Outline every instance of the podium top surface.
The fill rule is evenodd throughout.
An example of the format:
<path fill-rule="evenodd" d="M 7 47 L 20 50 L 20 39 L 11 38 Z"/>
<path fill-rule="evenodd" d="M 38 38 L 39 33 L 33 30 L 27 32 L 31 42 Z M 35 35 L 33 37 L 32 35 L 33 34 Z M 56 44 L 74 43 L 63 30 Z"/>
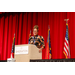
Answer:
<path fill-rule="evenodd" d="M 31 44 L 21 44 L 19 45 L 15 45 L 15 47 L 26 46 L 31 46 L 37 48 L 35 49 L 40 49 L 36 47 L 38 46 Z"/>

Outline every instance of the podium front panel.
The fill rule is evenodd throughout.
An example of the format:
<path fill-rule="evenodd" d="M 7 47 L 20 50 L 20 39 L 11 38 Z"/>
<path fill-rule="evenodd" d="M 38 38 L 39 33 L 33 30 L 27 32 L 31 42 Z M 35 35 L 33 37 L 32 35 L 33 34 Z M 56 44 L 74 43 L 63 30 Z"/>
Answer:
<path fill-rule="evenodd" d="M 42 59 L 42 53 L 43 52 L 39 53 L 39 48 L 38 48 L 34 45 L 32 45 L 31 48 L 30 52 L 31 50 L 30 54 L 31 52 L 30 57 L 30 59 Z"/>
<path fill-rule="evenodd" d="M 29 62 L 30 61 L 30 59 L 42 59 L 42 53 L 39 53 L 39 49 L 35 45 L 32 45 L 32 44 L 15 45 L 15 53 L 16 53 L 16 47 L 19 47 L 19 48 L 21 49 L 20 52 L 22 49 L 21 48 L 24 47 L 28 46 L 28 54 L 15 54 L 15 59 L 16 59 L 16 62 Z M 20 48 L 20 47 L 22 47 Z"/>

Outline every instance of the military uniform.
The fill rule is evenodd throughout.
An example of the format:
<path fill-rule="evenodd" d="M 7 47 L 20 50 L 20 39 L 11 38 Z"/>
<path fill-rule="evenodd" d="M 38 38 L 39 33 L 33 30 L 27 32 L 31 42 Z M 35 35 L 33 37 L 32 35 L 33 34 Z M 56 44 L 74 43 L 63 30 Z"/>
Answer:
<path fill-rule="evenodd" d="M 45 48 L 44 39 L 42 36 L 36 35 L 38 36 L 31 36 L 29 39 L 29 44 L 33 44 L 37 46 L 39 48 L 41 48 L 42 45 L 42 48 Z"/>

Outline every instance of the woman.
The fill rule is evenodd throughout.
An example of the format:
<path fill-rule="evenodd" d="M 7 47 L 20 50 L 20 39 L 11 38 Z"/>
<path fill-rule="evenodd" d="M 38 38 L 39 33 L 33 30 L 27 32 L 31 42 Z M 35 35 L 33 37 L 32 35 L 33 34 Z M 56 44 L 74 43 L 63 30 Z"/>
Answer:
<path fill-rule="evenodd" d="M 29 44 L 33 44 L 37 46 L 39 48 L 39 52 L 43 52 L 41 51 L 45 48 L 44 39 L 43 37 L 38 35 L 38 30 L 39 30 L 37 25 L 35 25 L 33 29 L 33 35 L 35 36 L 31 36 L 29 39 Z"/>

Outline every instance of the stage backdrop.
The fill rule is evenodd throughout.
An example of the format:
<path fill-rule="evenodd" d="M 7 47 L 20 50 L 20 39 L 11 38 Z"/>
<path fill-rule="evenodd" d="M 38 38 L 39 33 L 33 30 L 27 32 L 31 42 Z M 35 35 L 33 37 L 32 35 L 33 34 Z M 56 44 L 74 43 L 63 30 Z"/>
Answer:
<path fill-rule="evenodd" d="M 65 12 L 25 12 L 21 13 L 20 11 L 20 13 L 16 12 L 17 13 L 13 12 L 13 13 L 11 12 L 9 13 L 0 13 L 0 60 L 7 60 L 5 59 L 10 58 L 11 51 L 12 47 L 12 45 L 14 34 L 15 32 L 15 43 L 16 45 L 23 44 L 27 44 L 28 42 L 30 30 L 32 31 L 32 32 L 31 32 L 33 36 L 33 26 L 36 25 L 40 26 L 39 27 L 39 35 L 42 35 L 44 38 L 45 44 L 46 46 L 48 31 L 48 24 L 50 27 L 51 41 L 52 55 L 52 59 L 62 59 L 66 57 L 64 56 L 63 51 L 64 43 L 66 31 L 66 21 L 65 23 L 64 19 L 69 18 L 69 30 L 70 48 L 71 58 L 75 58 L 75 48 L 74 50 L 75 44 L 75 13 L 73 12 L 74 13 L 68 12 L 69 13 Z M 42 59 L 46 58 L 45 57 L 45 48 L 42 52 Z"/>

